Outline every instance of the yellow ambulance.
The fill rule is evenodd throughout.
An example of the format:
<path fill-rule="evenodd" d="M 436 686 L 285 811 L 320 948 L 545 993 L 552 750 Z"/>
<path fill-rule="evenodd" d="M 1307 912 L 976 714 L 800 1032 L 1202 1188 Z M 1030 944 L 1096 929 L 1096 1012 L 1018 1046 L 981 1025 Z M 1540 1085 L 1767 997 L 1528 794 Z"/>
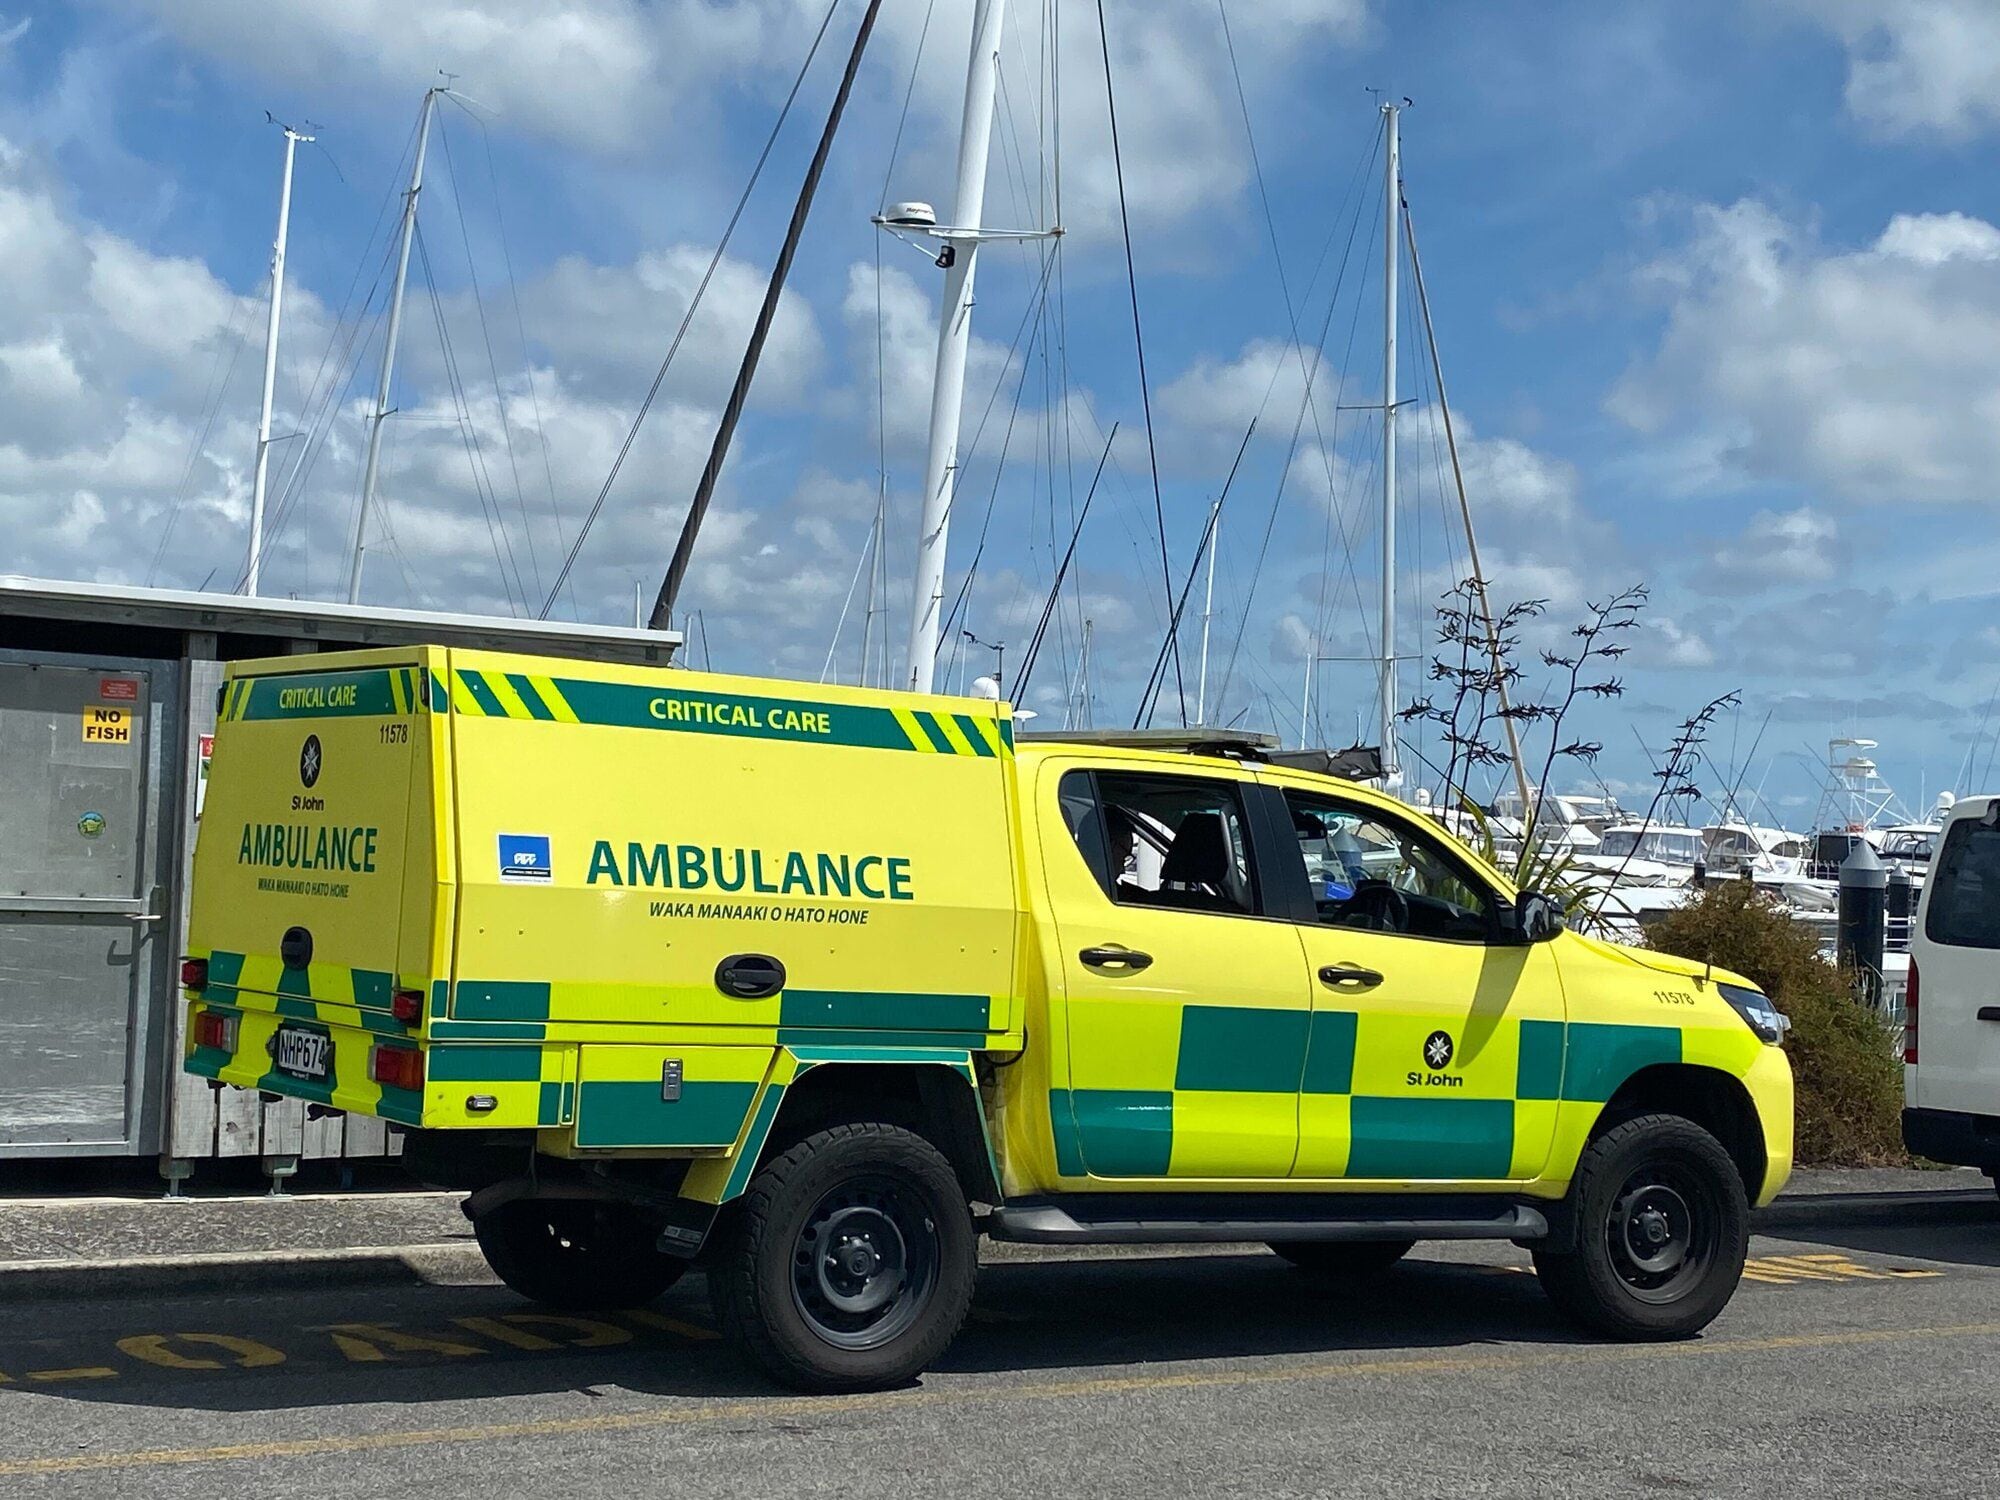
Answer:
<path fill-rule="evenodd" d="M 942 1354 L 968 1314 L 978 1237 L 1054 1244 L 1262 1241 L 1312 1275 L 1358 1277 L 1385 1269 L 1420 1239 L 1495 1239 L 1528 1246 L 1553 1301 L 1587 1326 L 1620 1338 L 1682 1337 L 1706 1325 L 1732 1296 L 1745 1254 L 1748 1206 L 1770 1200 L 1791 1170 L 1792 1092 L 1780 1014 L 1741 977 L 1568 933 L 1553 902 L 1511 884 L 1416 810 L 1237 734 L 1018 738 L 1001 703 L 422 647 L 239 663 L 225 684 L 194 873 L 186 1068 L 204 1078 L 391 1121 L 417 1176 L 460 1191 L 492 1269 L 524 1296 L 563 1307 L 638 1305 L 702 1266 L 722 1325 L 777 1379 L 813 1391 L 903 1382 Z"/>

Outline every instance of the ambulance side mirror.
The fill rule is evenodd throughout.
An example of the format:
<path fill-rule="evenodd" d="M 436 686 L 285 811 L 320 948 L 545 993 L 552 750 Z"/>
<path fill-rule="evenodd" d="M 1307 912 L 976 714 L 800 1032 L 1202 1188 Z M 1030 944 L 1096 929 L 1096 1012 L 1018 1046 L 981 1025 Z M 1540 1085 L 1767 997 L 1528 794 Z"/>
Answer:
<path fill-rule="evenodd" d="M 1518 894 L 1514 907 L 1512 928 L 1517 942 L 1535 944 L 1551 940 L 1566 929 L 1566 920 L 1561 904 L 1545 894 L 1526 889 Z"/>

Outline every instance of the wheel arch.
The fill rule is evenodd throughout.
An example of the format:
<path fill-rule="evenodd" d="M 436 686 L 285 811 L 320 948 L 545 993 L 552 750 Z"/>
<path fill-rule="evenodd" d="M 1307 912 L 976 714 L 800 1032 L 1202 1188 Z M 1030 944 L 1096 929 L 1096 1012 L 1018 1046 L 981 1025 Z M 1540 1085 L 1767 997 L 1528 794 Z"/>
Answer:
<path fill-rule="evenodd" d="M 805 1061 L 785 1091 L 762 1142 L 745 1142 L 746 1152 L 755 1151 L 753 1165 L 784 1151 L 811 1134 L 834 1125 L 873 1122 L 896 1125 L 926 1138 L 948 1158 L 970 1201 L 999 1203 L 999 1176 L 986 1126 L 970 1054 L 955 1062 Z M 749 1174 L 731 1173 L 732 1185 Z"/>
<path fill-rule="evenodd" d="M 1708 1131 L 1720 1142 L 1739 1172 L 1747 1200 L 1756 1202 L 1770 1167 L 1765 1138 L 1754 1100 L 1742 1080 L 1719 1069 L 1691 1063 L 1657 1063 L 1637 1070 L 1623 1082 L 1604 1105 L 1587 1138 L 1592 1142 L 1624 1121 L 1646 1113 L 1678 1116 Z"/>

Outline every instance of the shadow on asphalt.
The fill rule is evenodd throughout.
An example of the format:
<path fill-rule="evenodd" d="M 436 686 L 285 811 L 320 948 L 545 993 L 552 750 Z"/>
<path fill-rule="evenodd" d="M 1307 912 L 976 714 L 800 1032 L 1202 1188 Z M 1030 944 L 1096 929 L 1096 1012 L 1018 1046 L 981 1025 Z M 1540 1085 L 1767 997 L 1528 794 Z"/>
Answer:
<path fill-rule="evenodd" d="M 564 1392 L 753 1399 L 777 1394 L 714 1336 L 703 1279 L 694 1275 L 647 1310 L 575 1319 L 547 1313 L 494 1286 L 321 1286 L 307 1290 L 16 1304 L 0 1318 L 0 1404 L 41 1395 L 75 1401 L 243 1414 L 380 1404 L 437 1408 L 437 1424 L 465 1420 L 453 1403 Z M 1421 1247 L 1411 1259 L 1375 1279 L 1343 1282 L 1312 1277 L 1267 1254 L 1211 1254 L 993 1263 L 982 1268 L 974 1314 L 937 1369 L 943 1375 L 1109 1371 L 1160 1364 L 1375 1351 L 1436 1352 L 1499 1344 L 1557 1345 L 1583 1341 L 1552 1309 L 1517 1255 L 1506 1265 L 1457 1259 L 1445 1247 Z M 1772 1243 L 1863 1252 L 1872 1259 L 2000 1267 L 2000 1202 L 1958 1200 L 1899 1208 L 1790 1210 L 1780 1224 L 1759 1220 L 1753 1255 L 1772 1255 Z"/>
<path fill-rule="evenodd" d="M 1783 1213 L 1753 1218 L 1753 1233 L 1777 1239 L 1861 1252 L 1884 1258 L 1901 1257 L 1969 1266 L 2000 1267 L 2000 1196 L 1983 1192 L 1932 1196 L 1903 1205 L 1831 1201 L 1819 1208 L 1810 1201 L 1785 1205 Z"/>
<path fill-rule="evenodd" d="M 419 1406 L 599 1388 L 681 1397 L 757 1397 L 778 1394 L 713 1336 L 704 1287 L 697 1276 L 643 1312 L 565 1321 L 545 1316 L 504 1289 L 487 1287 L 366 1288 L 84 1305 L 80 1318 L 42 1307 L 0 1330 L 0 1404 L 31 1391 L 82 1401 L 239 1413 L 391 1403 Z M 1483 1266 L 1415 1259 L 1363 1284 L 1325 1283 L 1265 1254 L 995 1264 L 983 1268 L 972 1319 L 937 1370 L 952 1373 L 1078 1371 L 1168 1362 L 1387 1350 L 1448 1350 L 1494 1343 L 1572 1343 L 1578 1335 L 1557 1319 L 1531 1276 Z M 213 1370 L 159 1363 L 160 1358 L 221 1365 Z"/>

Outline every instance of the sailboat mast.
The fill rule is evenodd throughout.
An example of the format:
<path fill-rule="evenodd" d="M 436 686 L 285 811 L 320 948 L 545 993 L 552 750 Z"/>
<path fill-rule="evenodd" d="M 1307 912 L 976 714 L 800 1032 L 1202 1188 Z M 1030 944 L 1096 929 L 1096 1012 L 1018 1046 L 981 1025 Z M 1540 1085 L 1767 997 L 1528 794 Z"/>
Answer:
<path fill-rule="evenodd" d="M 281 124 L 285 142 L 279 211 L 271 264 L 271 286 L 260 412 L 257 439 L 244 593 L 253 597 L 259 594 L 268 475 L 268 461 L 289 224 L 289 213 L 297 144 L 315 139 Z"/>
<path fill-rule="evenodd" d="M 1379 730 L 1382 783 L 1391 789 L 1400 783 L 1397 747 L 1397 661 L 1396 657 L 1397 339 L 1399 243 L 1399 107 L 1392 102 L 1381 105 L 1385 123 L 1386 148 L 1385 159 L 1383 446 L 1382 466 L 1380 672 Z"/>
<path fill-rule="evenodd" d="M 420 114 L 412 173 L 403 207 L 398 258 L 384 340 L 374 412 L 371 417 L 361 497 L 352 552 L 347 597 L 351 604 L 359 601 L 363 571 L 368 520 L 376 492 L 383 424 L 390 413 L 391 382 L 405 299 L 407 277 L 430 128 L 438 95 L 445 90 L 435 87 L 425 92 Z"/>
<path fill-rule="evenodd" d="M 1219 497 L 1212 508 L 1209 526 L 1209 544 L 1202 625 L 1196 718 L 1196 726 L 1206 726 L 1206 717 L 1208 673 L 1216 562 L 1216 555 L 1219 544 L 1219 513 L 1221 502 Z"/>
<path fill-rule="evenodd" d="M 908 655 L 904 685 L 918 692 L 932 692 L 943 607 L 947 541 L 958 459 L 958 444 L 979 240 L 973 233 L 945 241 L 945 271 Z M 976 0 L 957 167 L 956 196 L 951 228 L 977 232 L 984 217 L 983 201 L 997 86 L 1005 0 Z"/>

